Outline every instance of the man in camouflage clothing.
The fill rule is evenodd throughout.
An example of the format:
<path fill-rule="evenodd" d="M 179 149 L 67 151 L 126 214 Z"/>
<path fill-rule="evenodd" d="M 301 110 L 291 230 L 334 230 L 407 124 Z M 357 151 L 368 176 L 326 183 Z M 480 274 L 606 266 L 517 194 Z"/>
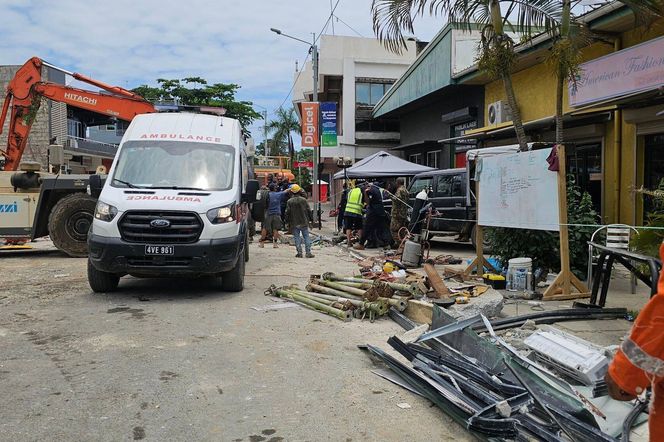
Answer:
<path fill-rule="evenodd" d="M 395 243 L 395 247 L 399 246 L 401 241 L 398 233 L 401 228 L 407 226 L 407 215 L 409 194 L 405 187 L 403 178 L 398 178 L 396 181 L 397 188 L 393 196 L 391 196 L 392 204 L 390 230 Z"/>

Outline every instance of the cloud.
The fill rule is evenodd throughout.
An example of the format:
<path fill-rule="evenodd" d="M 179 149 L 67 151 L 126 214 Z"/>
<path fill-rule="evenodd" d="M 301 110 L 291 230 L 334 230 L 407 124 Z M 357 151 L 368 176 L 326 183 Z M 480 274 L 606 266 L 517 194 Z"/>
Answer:
<path fill-rule="evenodd" d="M 157 78 L 179 78 L 187 76 L 200 76 L 211 82 L 238 83 L 241 87 L 238 98 L 251 101 L 268 108 L 270 113 L 282 103 L 291 88 L 296 59 L 302 64 L 307 53 L 306 45 L 278 36 L 268 30 L 271 26 L 308 41 L 312 32 L 319 32 L 330 11 L 330 0 L 239 1 L 235 0 L 117 0 L 111 3 L 98 1 L 82 3 L 78 0 L 3 0 L 0 4 L 0 16 L 3 24 L 0 28 L 0 64 L 21 64 L 33 56 L 38 56 L 58 66 L 88 75 L 105 82 L 131 88 L 143 84 L 154 84 Z M 370 12 L 371 0 L 341 0 L 335 14 L 365 37 L 373 37 Z M 417 36 L 423 40 L 430 39 L 440 27 L 444 20 L 425 17 L 418 21 Z M 344 24 L 335 20 L 335 33 L 343 35 L 357 35 Z M 251 130 L 256 134 L 262 134 L 262 122 L 257 122 Z"/>

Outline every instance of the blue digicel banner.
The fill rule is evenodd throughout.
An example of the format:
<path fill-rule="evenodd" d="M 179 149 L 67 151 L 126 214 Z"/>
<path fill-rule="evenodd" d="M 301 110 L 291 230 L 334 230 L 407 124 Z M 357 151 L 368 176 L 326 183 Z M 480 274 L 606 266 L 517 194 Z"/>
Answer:
<path fill-rule="evenodd" d="M 322 132 L 322 146 L 327 147 L 333 147 L 337 146 L 337 102 L 321 102 L 320 105 Z"/>

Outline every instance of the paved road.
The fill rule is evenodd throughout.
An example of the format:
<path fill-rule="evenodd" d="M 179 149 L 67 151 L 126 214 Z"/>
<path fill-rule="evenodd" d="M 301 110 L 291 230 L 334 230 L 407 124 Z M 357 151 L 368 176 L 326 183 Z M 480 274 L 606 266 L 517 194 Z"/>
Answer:
<path fill-rule="evenodd" d="M 357 268 L 337 247 L 317 250 L 315 260 L 295 260 L 293 247 L 259 249 L 252 243 L 245 291 L 236 295 L 218 292 L 210 280 L 154 280 L 122 279 L 119 291 L 110 295 L 94 295 L 86 284 L 85 260 L 66 258 L 56 252 L 37 252 L 0 256 L 3 281 L 0 291 L 0 431 L 2 440 L 141 440 L 300 441 L 416 441 L 469 439 L 466 432 L 431 404 L 371 374 L 372 361 L 355 347 L 367 342 L 387 348 L 386 339 L 401 329 L 387 318 L 373 323 L 355 321 L 347 323 L 298 307 L 259 313 L 251 308 L 275 303 L 262 293 L 270 284 L 303 283 L 309 274 L 330 271 L 349 273 Z M 396 405 L 405 402 L 413 408 L 403 410 Z"/>

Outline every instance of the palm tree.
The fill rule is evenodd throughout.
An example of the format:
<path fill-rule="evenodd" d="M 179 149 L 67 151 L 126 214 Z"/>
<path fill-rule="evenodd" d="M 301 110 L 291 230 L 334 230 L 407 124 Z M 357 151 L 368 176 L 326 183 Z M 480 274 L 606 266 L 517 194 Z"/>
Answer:
<path fill-rule="evenodd" d="M 527 141 L 520 111 L 512 83 L 511 70 L 515 60 L 514 42 L 506 31 L 518 32 L 528 39 L 535 32 L 543 31 L 552 33 L 560 19 L 560 2 L 555 0 L 372 0 L 372 10 L 374 31 L 380 41 L 390 50 L 399 52 L 407 45 L 403 32 L 414 33 L 413 24 L 415 17 L 420 16 L 427 12 L 432 15 L 446 15 L 449 22 L 456 23 L 463 29 L 469 31 L 479 24 L 482 34 L 480 48 L 479 67 L 493 78 L 502 79 L 507 97 L 518 142 L 521 150 L 527 150 Z"/>
<path fill-rule="evenodd" d="M 268 122 L 266 126 L 267 130 L 272 136 L 272 152 L 281 155 L 292 154 L 289 151 L 289 139 L 292 132 L 296 132 L 300 130 L 300 126 L 293 107 L 286 109 L 282 107 L 276 110 L 276 118 Z"/>

